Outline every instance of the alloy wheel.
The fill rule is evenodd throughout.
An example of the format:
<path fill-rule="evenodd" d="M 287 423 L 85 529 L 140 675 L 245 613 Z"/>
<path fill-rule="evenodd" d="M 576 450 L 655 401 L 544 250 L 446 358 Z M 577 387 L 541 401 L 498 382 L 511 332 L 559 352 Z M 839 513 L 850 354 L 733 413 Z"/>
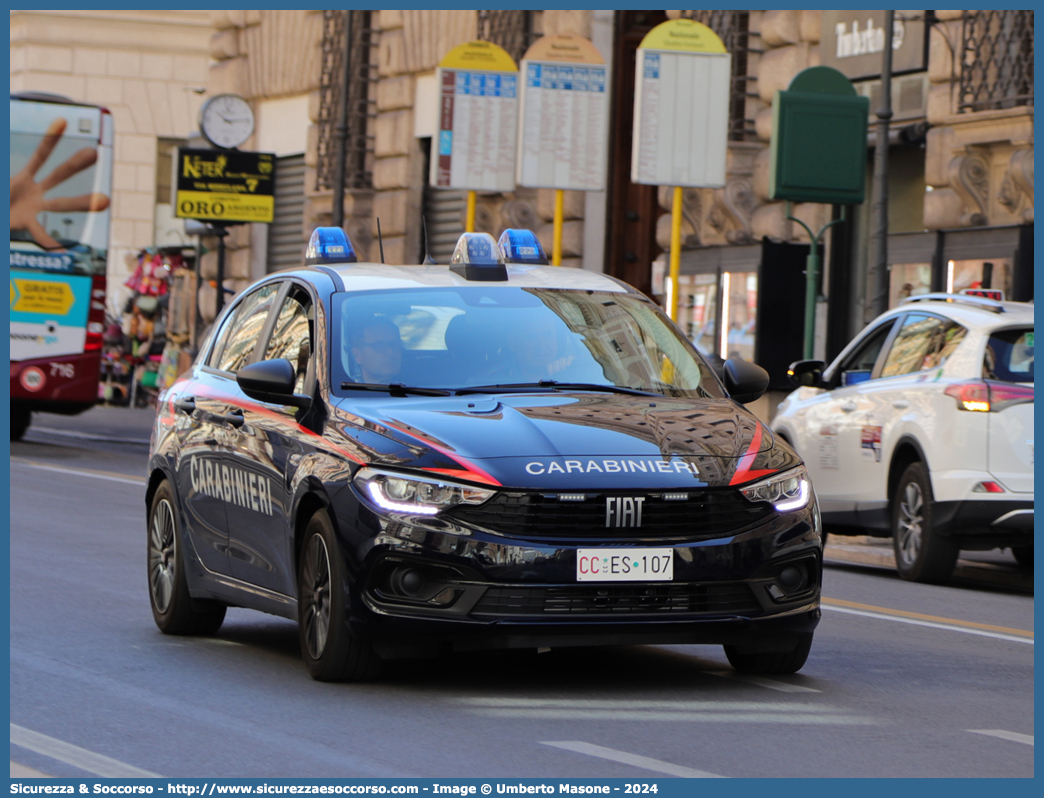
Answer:
<path fill-rule="evenodd" d="M 167 499 L 163 499 L 157 505 L 153 515 L 150 529 L 148 558 L 150 591 L 156 608 L 161 614 L 167 612 L 173 595 L 175 575 L 176 549 L 176 540 L 172 507 Z"/>
<path fill-rule="evenodd" d="M 304 637 L 311 660 L 318 660 L 324 652 L 329 632 L 331 611 L 330 603 L 331 593 L 330 565 L 326 544 L 322 537 L 317 534 L 310 539 L 305 557 L 302 584 L 304 611 L 302 621 L 304 629 Z"/>
<path fill-rule="evenodd" d="M 911 565 L 916 561 L 922 544 L 923 522 L 923 495 L 920 485 L 916 482 L 909 482 L 905 487 L 899 505 L 898 532 L 899 537 L 898 544 L 899 553 L 905 564 Z"/>

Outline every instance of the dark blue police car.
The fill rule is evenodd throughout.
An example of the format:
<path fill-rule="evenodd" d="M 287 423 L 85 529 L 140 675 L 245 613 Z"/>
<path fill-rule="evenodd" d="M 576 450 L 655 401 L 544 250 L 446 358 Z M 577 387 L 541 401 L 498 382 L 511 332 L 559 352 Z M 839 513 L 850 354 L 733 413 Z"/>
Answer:
<path fill-rule="evenodd" d="M 219 318 L 190 372 L 162 394 L 150 452 L 148 489 L 148 583 L 155 622 L 167 634 L 212 634 L 221 626 L 228 605 L 251 608 L 298 620 L 304 662 L 316 680 L 362 679 L 376 675 L 382 660 L 450 650 L 677 643 L 721 643 L 731 664 L 743 672 L 788 673 L 803 667 L 820 614 L 822 539 L 817 505 L 805 469 L 793 450 L 741 406 L 765 391 L 766 372 L 739 359 L 726 362 L 723 383 L 656 304 L 610 276 L 548 266 L 533 233 L 507 230 L 499 243 L 483 233 L 463 235 L 450 265 L 400 266 L 357 263 L 350 242 L 338 228 L 319 228 L 309 244 L 306 268 L 272 274 L 242 292 Z"/>

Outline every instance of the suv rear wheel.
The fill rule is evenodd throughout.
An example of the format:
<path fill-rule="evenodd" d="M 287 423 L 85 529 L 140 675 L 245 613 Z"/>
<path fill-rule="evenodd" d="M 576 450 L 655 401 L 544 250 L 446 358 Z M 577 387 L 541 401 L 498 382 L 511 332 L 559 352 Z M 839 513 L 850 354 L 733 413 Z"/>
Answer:
<path fill-rule="evenodd" d="M 907 580 L 919 582 L 941 582 L 952 574 L 960 550 L 954 540 L 940 536 L 933 527 L 931 503 L 933 499 L 927 469 L 923 463 L 915 462 L 908 466 L 901 477 L 891 504 L 891 519 L 896 567 L 901 577 Z"/>

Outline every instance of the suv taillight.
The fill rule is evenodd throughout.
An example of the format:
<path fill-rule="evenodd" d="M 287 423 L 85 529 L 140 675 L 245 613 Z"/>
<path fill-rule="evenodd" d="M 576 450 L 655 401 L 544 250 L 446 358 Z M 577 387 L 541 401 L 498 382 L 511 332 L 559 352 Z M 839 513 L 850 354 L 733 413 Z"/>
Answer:
<path fill-rule="evenodd" d="M 98 351 L 102 349 L 105 325 L 106 275 L 92 275 L 92 281 L 90 302 L 88 314 L 84 352 Z"/>
<path fill-rule="evenodd" d="M 1034 401 L 1034 387 L 993 381 L 979 380 L 950 385 L 945 390 L 945 394 L 955 398 L 959 410 L 986 412 L 998 412 L 1012 405 Z"/>

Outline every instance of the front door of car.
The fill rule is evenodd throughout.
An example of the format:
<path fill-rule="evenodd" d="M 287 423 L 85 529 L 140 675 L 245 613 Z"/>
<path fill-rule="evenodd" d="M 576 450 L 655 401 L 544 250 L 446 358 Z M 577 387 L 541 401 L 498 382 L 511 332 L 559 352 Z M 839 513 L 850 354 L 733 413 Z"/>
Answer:
<path fill-rule="evenodd" d="M 853 510 L 857 488 L 853 474 L 861 454 L 860 430 L 856 420 L 869 412 L 869 402 L 865 397 L 866 384 L 873 378 L 880 355 L 894 327 L 894 319 L 889 319 L 866 333 L 860 343 L 831 371 L 826 391 L 813 399 L 811 405 L 805 413 L 803 435 L 807 451 L 802 453 L 811 474 L 814 487 L 824 512 L 837 512 Z"/>
<path fill-rule="evenodd" d="M 293 407 L 261 402 L 246 396 L 237 386 L 236 405 L 243 415 L 239 446 L 235 448 L 231 463 L 234 485 L 242 485 L 242 493 L 226 505 L 230 538 L 230 560 L 234 577 L 285 595 L 295 595 L 294 556 L 288 515 L 292 498 L 289 487 L 294 469 L 308 447 L 302 442 L 310 436 L 298 422 L 299 410 Z M 313 333 L 315 304 L 304 287 L 288 281 L 279 295 L 274 314 L 264 329 L 255 360 L 288 359 L 298 375 L 294 393 L 310 393 L 314 382 Z"/>

